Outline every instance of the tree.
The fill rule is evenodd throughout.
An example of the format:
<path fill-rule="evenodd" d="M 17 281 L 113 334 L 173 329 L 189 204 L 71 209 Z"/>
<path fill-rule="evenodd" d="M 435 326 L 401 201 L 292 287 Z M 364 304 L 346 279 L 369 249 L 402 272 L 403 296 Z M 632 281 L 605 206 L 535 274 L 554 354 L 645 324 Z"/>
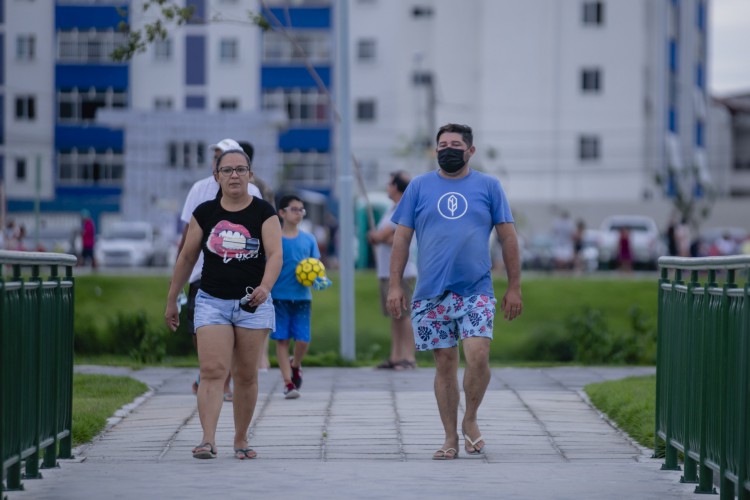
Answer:
<path fill-rule="evenodd" d="M 144 14 L 150 10 L 156 12 L 154 20 L 145 24 L 142 29 L 133 30 L 131 26 L 123 20 L 119 24 L 118 29 L 129 36 L 125 44 L 115 49 L 111 55 L 112 59 L 116 61 L 127 61 L 133 59 L 136 55 L 145 51 L 149 44 L 159 40 L 165 40 L 169 34 L 169 25 L 180 26 L 186 24 L 191 20 L 205 22 L 207 21 L 194 19 L 195 7 L 191 5 L 184 7 L 172 0 L 146 0 L 142 5 Z M 247 22 L 256 26 L 265 31 L 271 28 L 266 18 L 259 14 L 248 10 L 248 20 L 239 22 Z M 118 8 L 120 14 L 124 19 L 128 14 L 126 10 Z M 222 21 L 219 16 L 213 21 Z M 265 3 L 261 2 L 265 11 Z"/>

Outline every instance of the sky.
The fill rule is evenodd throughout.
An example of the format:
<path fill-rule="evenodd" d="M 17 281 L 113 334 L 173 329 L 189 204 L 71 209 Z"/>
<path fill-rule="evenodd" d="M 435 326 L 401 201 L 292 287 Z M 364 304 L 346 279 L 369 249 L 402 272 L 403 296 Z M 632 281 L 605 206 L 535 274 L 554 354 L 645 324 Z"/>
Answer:
<path fill-rule="evenodd" d="M 723 96 L 741 92 L 746 93 L 750 92 L 750 0 L 711 0 L 709 18 L 710 25 L 709 42 L 709 88 L 712 95 Z"/>

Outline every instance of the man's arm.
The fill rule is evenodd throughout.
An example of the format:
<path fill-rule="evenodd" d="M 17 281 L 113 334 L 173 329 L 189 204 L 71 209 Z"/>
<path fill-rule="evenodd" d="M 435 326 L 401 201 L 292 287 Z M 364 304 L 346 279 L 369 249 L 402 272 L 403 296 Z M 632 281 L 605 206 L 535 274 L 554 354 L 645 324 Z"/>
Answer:
<path fill-rule="evenodd" d="M 499 223 L 495 227 L 499 242 L 502 248 L 503 261 L 506 268 L 508 283 L 508 287 L 501 304 L 501 308 L 504 312 L 504 319 L 512 320 L 519 316 L 522 312 L 521 275 L 521 269 L 520 252 L 515 227 L 513 223 Z"/>
<path fill-rule="evenodd" d="M 395 233 L 395 228 L 390 224 L 389 224 L 381 229 L 373 229 L 367 232 L 367 237 L 369 244 L 393 244 L 393 237 Z"/>
<path fill-rule="evenodd" d="M 387 308 L 390 314 L 396 319 L 400 318 L 403 310 L 408 310 L 409 305 L 407 303 L 403 293 L 402 280 L 403 274 L 408 260 L 410 243 L 413 236 L 414 229 L 399 224 L 396 229 L 393 235 L 393 244 L 391 256 L 390 269 L 389 289 L 387 303 Z"/>

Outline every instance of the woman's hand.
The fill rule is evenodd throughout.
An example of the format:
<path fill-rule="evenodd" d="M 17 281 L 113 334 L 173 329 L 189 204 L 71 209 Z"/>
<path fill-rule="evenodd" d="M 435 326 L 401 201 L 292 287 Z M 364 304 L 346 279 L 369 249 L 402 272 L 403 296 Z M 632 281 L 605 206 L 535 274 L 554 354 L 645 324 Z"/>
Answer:
<path fill-rule="evenodd" d="M 174 332 L 178 327 L 180 323 L 179 318 L 179 312 L 176 300 L 172 301 L 168 300 L 166 309 L 165 314 L 165 322 L 167 326 L 170 330 Z"/>
<path fill-rule="evenodd" d="M 266 302 L 270 294 L 270 293 L 266 287 L 262 285 L 258 285 L 253 291 L 250 296 L 249 306 L 256 307 Z"/>

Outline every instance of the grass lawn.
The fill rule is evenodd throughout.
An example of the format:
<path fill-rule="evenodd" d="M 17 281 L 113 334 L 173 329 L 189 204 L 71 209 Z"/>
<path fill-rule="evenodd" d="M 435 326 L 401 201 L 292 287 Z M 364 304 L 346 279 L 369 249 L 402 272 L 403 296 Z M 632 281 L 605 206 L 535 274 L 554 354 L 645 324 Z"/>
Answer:
<path fill-rule="evenodd" d="M 655 376 L 645 376 L 641 377 L 631 377 L 620 380 L 587 385 L 584 389 L 595 406 L 644 447 L 654 449 L 655 413 Z"/>
<path fill-rule="evenodd" d="M 526 278 L 523 283 L 524 316 L 510 323 L 497 317 L 491 352 L 492 363 L 519 362 L 517 350 L 529 335 L 548 332 L 561 328 L 568 316 L 581 311 L 585 305 L 603 312 L 612 332 L 630 328 L 628 312 L 633 305 L 639 306 L 655 322 L 657 306 L 657 278 L 655 273 L 653 278 L 618 279 L 609 275 L 598 277 L 543 276 Z M 153 325 L 163 325 L 164 302 L 168 288 L 169 276 L 109 276 L 98 274 L 76 277 L 75 312 L 76 324 L 93 324 L 106 335 L 108 321 L 119 313 L 134 313 L 142 309 Z M 373 271 L 357 271 L 355 275 L 355 288 L 356 348 L 358 361 L 367 364 L 386 357 L 390 347 L 390 329 L 388 319 L 381 315 L 377 280 Z M 322 359 L 333 359 L 339 351 L 339 286 L 337 273 L 329 273 L 334 285 L 326 291 L 313 291 L 311 356 L 322 355 Z M 495 288 L 499 302 L 505 289 L 505 280 L 496 279 Z M 420 360 L 430 360 L 429 354 L 419 354 Z"/>
<path fill-rule="evenodd" d="M 73 385 L 73 414 L 72 429 L 73 447 L 90 441 L 105 427 L 107 419 L 113 415 L 117 409 L 131 402 L 138 396 L 146 392 L 148 388 L 145 384 L 127 377 L 119 377 L 102 375 L 74 374 Z"/>

